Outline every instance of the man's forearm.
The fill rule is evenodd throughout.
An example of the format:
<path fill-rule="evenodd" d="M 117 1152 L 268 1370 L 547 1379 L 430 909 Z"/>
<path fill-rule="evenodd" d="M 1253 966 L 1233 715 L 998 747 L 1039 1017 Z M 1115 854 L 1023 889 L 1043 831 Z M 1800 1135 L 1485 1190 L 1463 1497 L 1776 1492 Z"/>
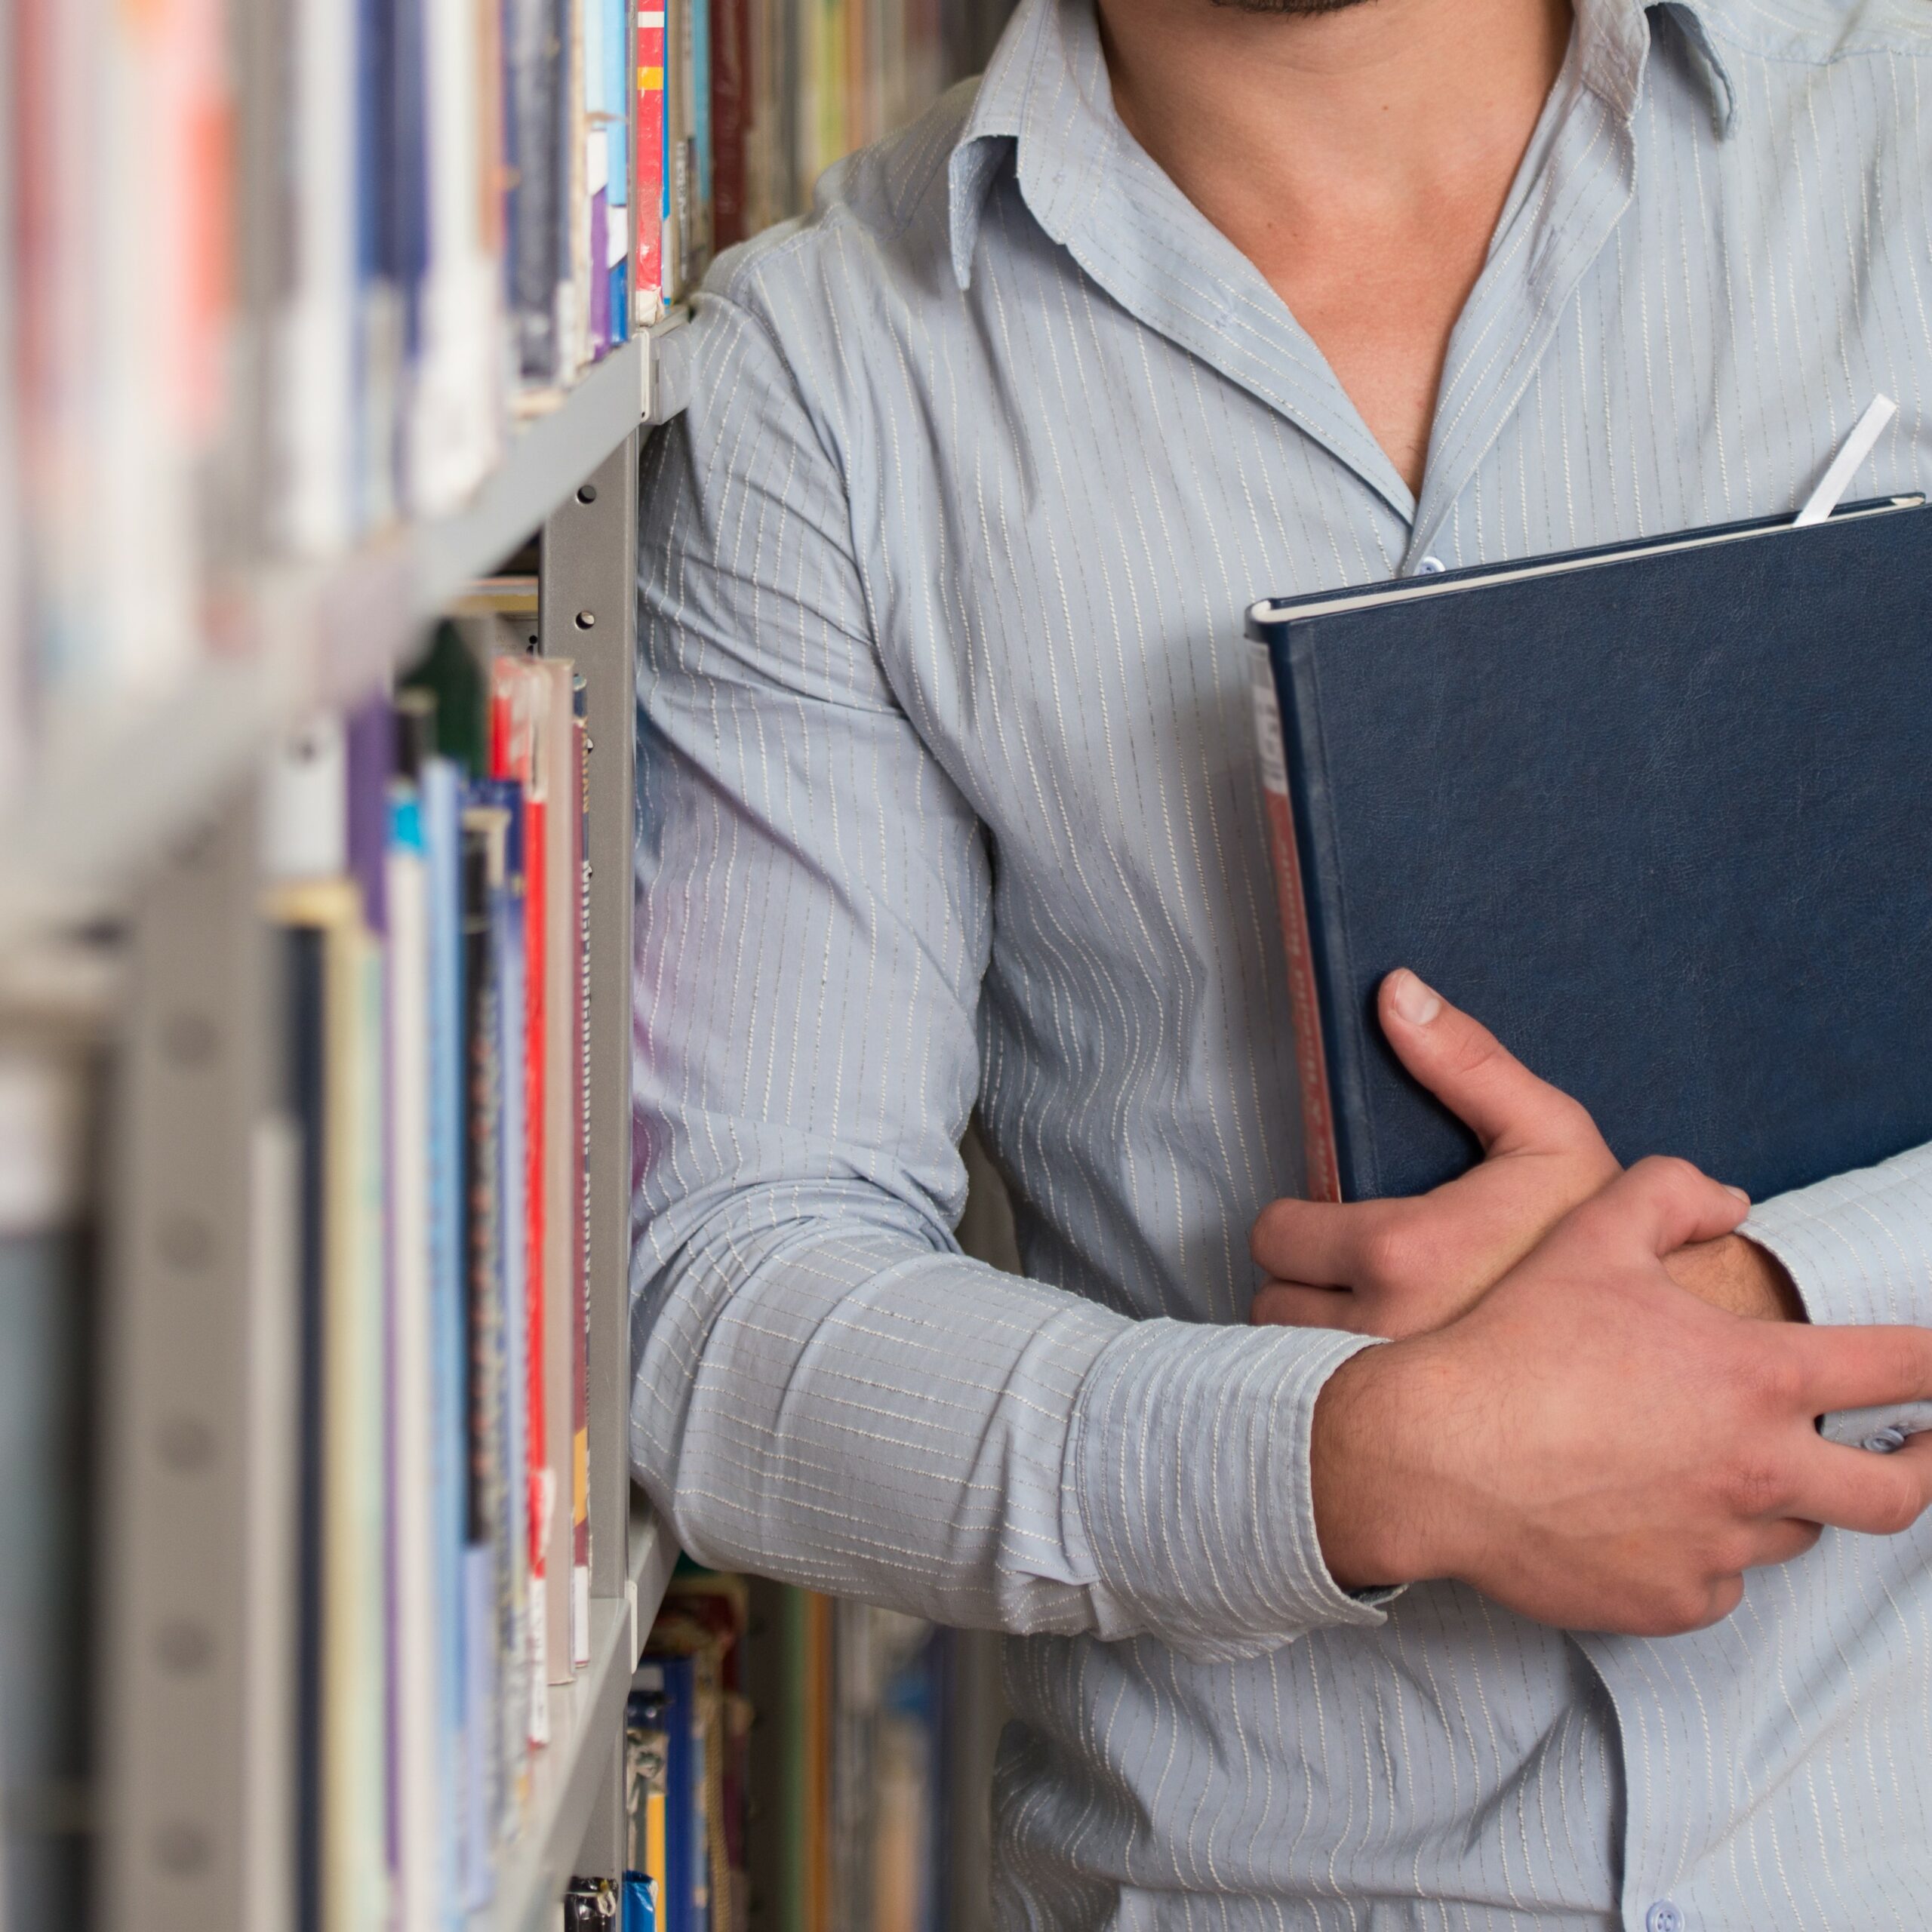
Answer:
<path fill-rule="evenodd" d="M 1379 1620 L 1337 1587 L 1321 1561 L 1307 1481 L 1308 1426 L 1321 1388 L 1336 1364 L 1365 1345 L 1354 1337 L 1128 1319 L 1076 1297 L 1001 1273 L 882 1225 L 890 1204 L 856 1184 L 749 1187 L 714 1211 L 639 1287 L 641 1346 L 632 1411 L 633 1466 L 688 1549 L 703 1560 L 899 1607 L 956 1625 L 1157 1637 L 1189 1657 L 1221 1660 L 1260 1654 L 1321 1624 Z"/>

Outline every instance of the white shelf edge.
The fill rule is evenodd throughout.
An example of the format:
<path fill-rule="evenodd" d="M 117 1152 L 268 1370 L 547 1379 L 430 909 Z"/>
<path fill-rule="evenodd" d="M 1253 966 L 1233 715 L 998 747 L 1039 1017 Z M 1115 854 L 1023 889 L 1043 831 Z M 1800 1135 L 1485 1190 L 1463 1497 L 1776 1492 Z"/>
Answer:
<path fill-rule="evenodd" d="M 460 512 L 390 532 L 328 565 L 266 566 L 246 587 L 238 631 L 255 643 L 248 654 L 205 657 L 175 689 L 110 725 L 34 777 L 8 807 L 0 841 L 0 957 L 53 931 L 112 912 L 143 863 L 191 827 L 248 772 L 267 741 L 323 703 L 347 701 L 373 685 L 462 586 L 509 555 L 664 399 L 657 366 L 688 315 L 681 307 L 593 365 L 554 409 L 513 432 L 503 460 Z"/>
<path fill-rule="evenodd" d="M 572 1875 L 608 1759 L 600 1747 L 615 1744 L 636 1659 L 626 1657 L 633 1624 L 629 1598 L 594 1598 L 592 1604 L 592 1663 L 571 1684 L 550 1691 L 551 1743 L 538 1756 L 534 1795 L 521 1831 L 501 1852 L 493 1900 L 470 1918 L 469 1932 L 538 1932 Z M 641 1643 L 665 1592 L 678 1551 L 656 1513 L 634 1495 L 629 1529 L 629 1578 L 637 1604 L 635 1629 Z"/>

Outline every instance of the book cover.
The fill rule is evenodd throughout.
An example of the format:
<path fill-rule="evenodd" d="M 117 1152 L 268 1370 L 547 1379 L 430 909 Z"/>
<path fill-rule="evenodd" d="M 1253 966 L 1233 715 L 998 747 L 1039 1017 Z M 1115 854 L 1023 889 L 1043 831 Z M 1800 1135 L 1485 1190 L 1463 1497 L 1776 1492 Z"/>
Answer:
<path fill-rule="evenodd" d="M 1254 606 L 1257 721 L 1297 1029 L 1310 1192 L 1343 1200 L 1426 1191 L 1476 1157 L 1472 1137 L 1402 1071 L 1375 1023 L 1375 990 L 1388 971 L 1405 964 L 1490 1026 L 1524 1063 L 1586 1106 L 1620 1159 L 1675 1153 L 1760 1199 L 1875 1162 L 1932 1137 L 1932 1049 L 1895 967 L 1932 929 L 1931 681 L 1918 642 L 1932 616 L 1932 515 L 1909 497 L 1850 507 L 1808 529 L 1778 518 Z"/>

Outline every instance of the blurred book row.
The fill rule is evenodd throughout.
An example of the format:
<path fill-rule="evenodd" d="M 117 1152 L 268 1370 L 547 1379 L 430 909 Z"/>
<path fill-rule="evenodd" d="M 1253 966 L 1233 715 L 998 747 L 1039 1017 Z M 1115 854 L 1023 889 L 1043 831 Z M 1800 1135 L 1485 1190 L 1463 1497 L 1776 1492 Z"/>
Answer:
<path fill-rule="evenodd" d="M 632 1684 L 626 1716 L 625 1764 L 629 1905 L 620 1914 L 625 1932 L 964 1932 L 984 1920 L 983 1868 L 955 1874 L 958 1816 L 984 1813 L 990 1737 L 983 1712 L 960 1710 L 964 1650 L 992 1642 L 877 1608 L 683 1564 L 672 1580 Z M 985 1855 L 977 1839 L 964 1857 Z"/>
<path fill-rule="evenodd" d="M 255 649 L 243 588 L 265 560 L 329 558 L 403 521 L 454 513 L 504 457 L 516 420 L 553 405 L 582 372 L 694 287 L 715 251 L 801 208 L 822 167 L 913 114 L 985 51 L 1005 6 L 980 0 L 678 0 L 634 11 L 621 0 L 14 0 L 0 173 L 8 245 L 0 247 L 0 328 L 11 380 L 0 387 L 0 802 L 46 754 L 113 706 L 139 708 L 207 656 Z"/>
<path fill-rule="evenodd" d="M 289 1248 L 297 1257 L 295 1870 L 297 1926 L 417 1932 L 453 1926 L 490 1900 L 499 1850 L 517 1835 L 532 1792 L 534 1759 L 550 1742 L 550 1691 L 591 1663 L 587 1426 L 589 1358 L 586 791 L 590 744 L 581 681 L 567 660 L 473 654 L 447 624 L 426 661 L 398 691 L 300 734 L 271 771 L 265 798 L 266 909 L 280 954 L 282 1109 L 297 1145 Z"/>

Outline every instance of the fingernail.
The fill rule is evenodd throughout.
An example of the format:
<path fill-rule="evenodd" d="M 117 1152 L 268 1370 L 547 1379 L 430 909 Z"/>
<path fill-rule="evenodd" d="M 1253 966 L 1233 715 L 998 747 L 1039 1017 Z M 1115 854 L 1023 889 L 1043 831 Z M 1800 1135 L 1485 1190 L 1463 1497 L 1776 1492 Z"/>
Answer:
<path fill-rule="evenodd" d="M 1745 1190 L 1726 1184 L 1726 1191 L 1743 1205 L 1748 1207 L 1750 1204 L 1750 1197 Z"/>
<path fill-rule="evenodd" d="M 1441 1010 L 1443 1003 L 1440 997 L 1411 970 L 1398 969 L 1390 978 L 1390 1001 L 1395 1012 L 1405 1023 L 1419 1027 L 1431 1023 Z"/>

